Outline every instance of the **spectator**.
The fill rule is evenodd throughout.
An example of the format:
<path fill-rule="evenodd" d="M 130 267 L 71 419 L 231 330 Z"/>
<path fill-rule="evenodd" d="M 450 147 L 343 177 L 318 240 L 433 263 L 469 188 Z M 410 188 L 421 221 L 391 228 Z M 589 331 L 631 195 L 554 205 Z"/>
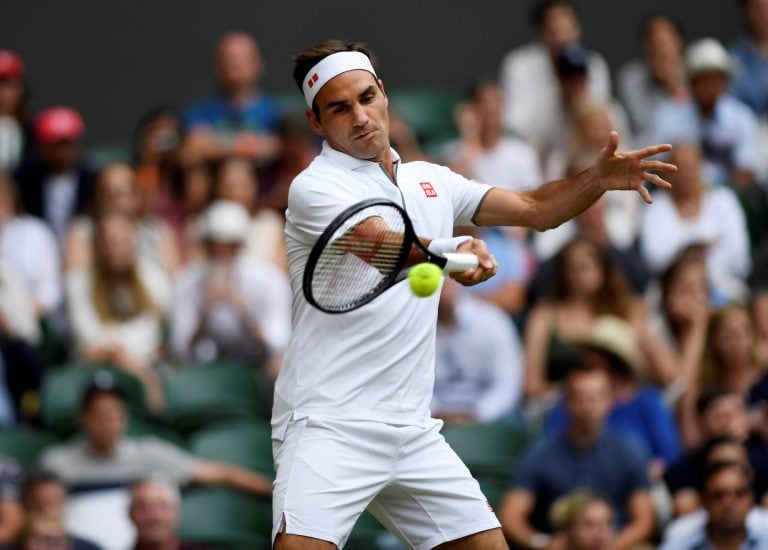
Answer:
<path fill-rule="evenodd" d="M 216 75 L 221 95 L 188 107 L 184 115 L 184 122 L 188 137 L 182 149 L 182 162 L 193 162 L 217 160 L 233 154 L 246 156 L 262 164 L 275 158 L 279 151 L 279 140 L 275 135 L 280 117 L 279 105 L 261 90 L 258 85 L 262 75 L 263 64 L 257 43 L 250 35 L 242 32 L 233 32 L 223 36 L 218 43 L 216 54 Z"/>
<path fill-rule="evenodd" d="M 679 457 L 681 446 L 678 431 L 672 416 L 666 407 L 658 390 L 645 383 L 644 361 L 635 331 L 629 323 L 617 317 L 603 315 L 596 320 L 590 332 L 582 339 L 578 341 L 583 350 L 583 363 L 604 370 L 610 377 L 613 396 L 613 404 L 606 422 L 609 428 L 633 438 L 644 447 L 653 460 L 649 469 L 649 476 L 653 482 L 660 479 L 665 467 Z M 568 424 L 568 416 L 561 402 L 553 411 L 547 422 L 547 430 L 551 433 L 562 431 Z"/>
<path fill-rule="evenodd" d="M 290 293 L 286 275 L 274 265 L 243 256 L 240 252 L 250 224 L 248 213 L 242 205 L 228 201 L 215 201 L 202 216 L 201 233 L 205 251 L 204 258 L 185 267 L 176 278 L 170 332 L 171 351 L 181 362 L 198 362 L 219 359 L 241 360 L 260 364 L 264 362 L 271 373 L 276 374 L 281 362 L 281 355 L 290 331 Z"/>
<path fill-rule="evenodd" d="M 27 520 L 19 541 L 19 545 L 14 547 L 23 550 L 101 550 L 101 547 L 85 540 L 70 536 L 61 522 L 47 517 L 30 515 Z"/>
<path fill-rule="evenodd" d="M 169 306 L 171 291 L 169 280 L 160 270 L 136 257 L 136 236 L 133 223 L 122 214 L 109 214 L 96 221 L 94 229 L 94 260 L 92 266 L 74 271 L 67 276 L 67 294 L 71 331 L 78 357 L 90 363 L 107 363 L 130 372 L 143 381 L 152 410 L 157 412 L 162 408 L 163 398 L 162 386 L 153 365 L 158 358 L 163 338 L 163 319 Z"/>
<path fill-rule="evenodd" d="M 643 57 L 628 62 L 619 69 L 617 80 L 619 96 L 626 108 L 635 134 L 645 139 L 652 129 L 651 122 L 658 106 L 666 100 L 677 101 L 684 101 L 688 99 L 689 94 L 685 77 L 685 66 L 683 54 L 684 46 L 683 32 L 678 21 L 669 15 L 658 14 L 643 18 L 640 27 L 640 36 L 642 40 Z"/>
<path fill-rule="evenodd" d="M 691 100 L 683 102 L 667 100 L 659 106 L 653 118 L 653 139 L 669 143 L 692 141 L 700 144 L 704 159 L 704 180 L 714 185 L 732 185 L 740 189 L 748 188 L 754 183 L 760 166 L 760 154 L 758 150 L 758 127 L 756 117 L 748 107 L 727 93 L 728 80 L 733 74 L 733 64 L 728 53 L 719 42 L 711 38 L 705 38 L 691 44 L 686 51 L 686 69 L 691 92 Z"/>
<path fill-rule="evenodd" d="M 22 60 L 15 52 L 8 50 L 0 50 L 0 172 L 7 172 L 11 173 L 28 159 L 31 146 L 31 134 L 27 110 L 27 102 L 28 98 L 27 87 L 24 81 L 25 68 Z"/>
<path fill-rule="evenodd" d="M 736 443 L 744 447 L 749 462 L 760 475 L 757 480 L 761 487 L 760 491 L 764 492 L 766 481 L 765 474 L 768 470 L 768 453 L 762 441 L 750 435 L 749 415 L 745 403 L 739 395 L 716 387 L 700 395 L 696 404 L 697 437 L 693 440 L 689 439 L 689 451 L 684 454 L 667 469 L 664 476 L 665 482 L 673 497 L 675 515 L 683 515 L 694 510 L 699 506 L 698 493 L 692 490 L 696 488 L 699 474 L 707 456 L 711 454 L 713 447 L 718 446 L 724 441 Z M 685 437 L 686 425 L 682 424 L 681 430 Z M 758 498 L 764 496 L 757 493 Z"/>
<path fill-rule="evenodd" d="M 438 309 L 435 372 L 435 386 L 431 409 L 434 415 L 448 422 L 492 422 L 511 416 L 518 403 L 522 390 L 522 348 L 514 325 L 500 308 L 475 299 L 450 278 L 445 278 Z"/>
<path fill-rule="evenodd" d="M 735 75 L 731 85 L 730 92 L 738 99 L 750 107 L 759 119 L 761 139 L 758 145 L 761 156 L 762 180 L 768 175 L 768 156 L 765 152 L 768 148 L 768 83 L 764 77 L 768 72 L 768 3 L 764 0 L 745 0 L 740 3 L 743 9 L 748 34 L 732 46 L 730 52 L 736 66 Z"/>
<path fill-rule="evenodd" d="M 251 221 L 243 247 L 243 252 L 246 256 L 274 264 L 287 271 L 287 260 L 283 235 L 284 221 L 281 216 L 272 210 L 261 207 L 259 199 L 259 180 L 252 162 L 244 157 L 228 157 L 219 164 L 214 183 L 213 196 L 214 200 L 232 201 L 241 204 L 250 213 Z"/>
<path fill-rule="evenodd" d="M 750 267 L 749 237 L 744 214 L 733 191 L 724 187 L 711 188 L 707 186 L 701 167 L 701 152 L 697 145 L 689 142 L 676 144 L 671 154 L 671 162 L 678 166 L 678 171 L 669 177 L 672 187 L 668 191 L 657 193 L 654 202 L 644 210 L 640 235 L 641 249 L 644 259 L 653 273 L 659 274 L 669 267 L 674 259 L 687 245 L 698 244 L 705 246 L 708 277 L 718 292 L 732 299 L 744 298 L 747 289 L 745 283 Z"/>
<path fill-rule="evenodd" d="M 53 230 L 59 241 L 63 242 L 66 230 L 74 216 L 85 212 L 92 193 L 93 177 L 92 173 L 81 160 L 81 141 L 84 131 L 84 123 L 79 113 L 70 107 L 53 107 L 40 112 L 35 121 L 35 134 L 39 151 L 39 158 L 22 167 L 17 176 L 21 192 L 22 201 L 29 213 L 46 221 Z"/>
<path fill-rule="evenodd" d="M 566 384 L 566 405 L 569 415 L 569 422 L 566 430 L 556 436 L 540 438 L 523 458 L 517 471 L 515 483 L 504 496 L 500 514 L 503 531 L 514 543 L 530 548 L 547 548 L 552 530 L 547 520 L 548 511 L 558 498 L 576 489 L 588 489 L 607 496 L 616 510 L 619 529 L 613 548 L 624 549 L 649 541 L 654 526 L 653 511 L 646 473 L 646 463 L 643 451 L 631 441 L 604 427 L 612 403 L 609 377 L 603 370 L 579 368 L 569 372 Z"/>
<path fill-rule="evenodd" d="M 532 21 L 538 35 L 538 40 L 515 49 L 505 56 L 502 63 L 500 80 L 504 97 L 504 121 L 507 128 L 530 141 L 541 150 L 548 150 L 552 132 L 560 131 L 562 124 L 561 96 L 556 80 L 553 61 L 557 53 L 566 46 L 581 41 L 581 28 L 573 3 L 568 0 L 540 0 L 534 5 Z M 607 101 L 610 97 L 610 76 L 607 64 L 601 55 L 595 52 L 588 52 L 590 97 L 598 101 Z"/>
<path fill-rule="evenodd" d="M 139 480 L 131 486 L 129 516 L 136 530 L 136 542 L 132 549 L 137 550 L 194 550 L 201 548 L 196 545 L 179 541 L 177 530 L 181 513 L 180 507 L 181 496 L 177 485 L 166 477 L 154 476 Z"/>
<path fill-rule="evenodd" d="M 56 445 L 46 450 L 40 460 L 40 466 L 60 477 L 73 495 L 67 510 L 67 526 L 74 532 L 98 542 L 107 548 L 126 548 L 133 539 L 133 530 L 128 520 L 128 500 L 126 490 L 131 483 L 160 471 L 182 485 L 191 483 L 222 484 L 253 493 L 268 496 L 271 492 L 271 481 L 262 476 L 238 467 L 198 458 L 171 444 L 151 437 L 132 438 L 125 435 L 128 419 L 124 392 L 113 376 L 106 371 L 97 371 L 84 392 L 80 409 L 80 420 L 85 437 L 66 444 Z"/>
<path fill-rule="evenodd" d="M 550 521 L 557 533 L 553 540 L 553 547 L 560 548 L 564 550 L 611 550 L 616 536 L 615 515 L 612 504 L 607 499 L 586 491 L 575 491 L 556 501 L 552 508 L 550 515 Z"/>
<path fill-rule="evenodd" d="M 21 503 L 20 487 L 21 479 L 21 470 L 14 460 L 2 457 L 0 461 L 0 545 L 9 545 L 15 541 L 21 532 L 24 524 L 24 513 Z"/>
<path fill-rule="evenodd" d="M 37 524 L 46 522 L 57 527 L 56 537 L 67 537 L 70 546 L 65 547 L 71 550 L 99 550 L 100 547 L 84 539 L 70 535 L 65 532 L 60 532 L 59 527 L 63 526 L 67 499 L 67 492 L 66 488 L 60 479 L 52 473 L 41 470 L 33 472 L 26 476 L 24 483 L 24 493 L 23 498 L 25 510 L 29 518 L 34 518 L 35 527 L 28 525 L 28 537 L 38 534 Z"/>
<path fill-rule="evenodd" d="M 707 521 L 698 528 L 685 532 L 677 538 L 667 538 L 661 548 L 665 550 L 693 550 L 701 548 L 711 548 L 715 550 L 726 550 L 732 548 L 768 548 L 768 528 L 765 523 L 759 525 L 751 525 L 747 518 L 754 505 L 754 496 L 750 485 L 753 474 L 750 468 L 742 462 L 717 462 L 709 466 L 704 474 L 701 485 L 702 502 L 707 514 Z"/>
<path fill-rule="evenodd" d="M 8 175 L 0 172 L 0 259 L 12 267 L 22 279 L 31 293 L 36 314 L 42 319 L 55 311 L 62 301 L 62 286 L 58 245 L 56 238 L 50 229 L 40 219 L 22 214 L 18 188 Z"/>

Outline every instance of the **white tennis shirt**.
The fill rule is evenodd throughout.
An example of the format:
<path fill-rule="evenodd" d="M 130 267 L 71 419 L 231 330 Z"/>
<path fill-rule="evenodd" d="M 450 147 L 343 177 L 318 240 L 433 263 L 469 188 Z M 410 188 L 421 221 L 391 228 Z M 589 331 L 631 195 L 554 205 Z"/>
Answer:
<path fill-rule="evenodd" d="M 395 424 L 423 424 L 429 419 L 434 377 L 435 338 L 438 292 L 426 299 L 414 296 L 405 281 L 398 283 L 371 302 L 357 310 L 339 314 L 323 313 L 307 303 L 302 292 L 302 281 L 305 265 L 313 245 L 326 226 L 346 208 L 365 199 L 386 198 L 406 208 L 418 236 L 430 239 L 452 236 L 454 225 L 471 225 L 474 214 L 491 187 L 468 180 L 444 167 L 424 162 L 401 163 L 395 151 L 397 186 L 392 182 L 378 163 L 357 159 L 330 147 L 326 141 L 320 155 L 292 182 L 289 193 L 285 232 L 292 294 L 292 334 L 276 384 L 273 412 L 273 438 L 281 440 L 290 418 L 309 415 L 349 420 L 371 420 Z"/>

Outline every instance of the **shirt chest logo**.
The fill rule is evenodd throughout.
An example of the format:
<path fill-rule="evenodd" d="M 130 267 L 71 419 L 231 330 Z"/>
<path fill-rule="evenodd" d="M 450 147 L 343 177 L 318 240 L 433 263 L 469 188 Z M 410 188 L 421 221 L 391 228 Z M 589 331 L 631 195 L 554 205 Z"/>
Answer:
<path fill-rule="evenodd" d="M 420 182 L 419 184 L 424 192 L 427 198 L 434 198 L 438 196 L 436 191 L 430 182 Z"/>

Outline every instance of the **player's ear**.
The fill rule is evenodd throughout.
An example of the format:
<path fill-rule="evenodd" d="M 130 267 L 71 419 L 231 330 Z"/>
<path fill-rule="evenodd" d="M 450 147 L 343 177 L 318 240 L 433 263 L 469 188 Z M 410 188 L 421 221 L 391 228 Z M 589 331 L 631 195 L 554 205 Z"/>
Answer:
<path fill-rule="evenodd" d="M 379 88 L 384 96 L 385 102 L 388 107 L 388 98 L 385 91 L 384 85 L 382 80 L 377 78 L 376 80 Z"/>
<path fill-rule="evenodd" d="M 309 108 L 306 108 L 305 113 L 308 121 L 311 128 L 315 133 L 324 137 L 324 133 L 317 117 L 313 109 Z"/>

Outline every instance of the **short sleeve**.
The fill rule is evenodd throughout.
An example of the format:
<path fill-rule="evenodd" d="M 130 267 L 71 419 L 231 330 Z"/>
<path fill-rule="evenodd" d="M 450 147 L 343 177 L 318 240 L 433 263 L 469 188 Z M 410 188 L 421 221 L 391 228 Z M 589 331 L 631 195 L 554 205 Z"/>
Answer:
<path fill-rule="evenodd" d="M 453 205 L 454 217 L 454 225 L 461 226 L 474 225 L 474 217 L 486 195 L 494 187 L 472 180 L 470 180 L 444 167 L 440 167 L 441 173 L 441 181 L 445 187 L 449 189 Z"/>
<path fill-rule="evenodd" d="M 304 177 L 300 175 L 294 180 L 289 189 L 288 206 L 286 211 L 287 233 L 300 240 L 307 242 L 313 242 L 333 220 L 339 213 L 359 200 L 350 193 L 345 191 L 329 179 L 318 176 Z"/>
<path fill-rule="evenodd" d="M 172 477 L 175 481 L 181 485 L 189 484 L 193 479 L 195 468 L 198 460 L 195 456 L 176 446 L 160 440 L 152 438 L 147 438 L 142 440 L 140 445 L 141 449 L 140 452 L 146 462 L 149 471 L 160 471 Z"/>

